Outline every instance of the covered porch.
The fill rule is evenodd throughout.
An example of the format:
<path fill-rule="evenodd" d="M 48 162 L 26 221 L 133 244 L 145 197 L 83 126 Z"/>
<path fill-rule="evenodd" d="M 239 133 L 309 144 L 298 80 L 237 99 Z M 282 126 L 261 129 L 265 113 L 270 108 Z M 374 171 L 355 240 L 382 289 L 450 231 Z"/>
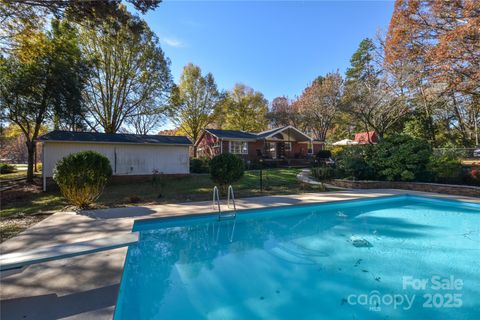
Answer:
<path fill-rule="evenodd" d="M 257 156 L 267 161 L 280 161 L 294 159 L 306 159 L 320 150 L 322 144 L 315 141 L 309 136 L 297 129 L 291 126 L 286 126 L 288 127 L 279 128 L 260 133 L 258 135 L 260 143 L 257 152 Z"/>

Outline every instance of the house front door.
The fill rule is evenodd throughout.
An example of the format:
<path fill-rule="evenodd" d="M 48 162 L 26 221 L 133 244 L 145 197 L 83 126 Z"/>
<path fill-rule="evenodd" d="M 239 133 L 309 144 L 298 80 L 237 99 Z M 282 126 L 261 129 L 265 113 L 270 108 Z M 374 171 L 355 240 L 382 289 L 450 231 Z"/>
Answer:
<path fill-rule="evenodd" d="M 281 159 L 285 158 L 285 143 L 283 142 L 277 142 L 276 148 L 277 158 Z"/>
<path fill-rule="evenodd" d="M 267 157 L 273 159 L 277 158 L 277 147 L 275 143 L 276 142 L 267 142 L 269 141 L 265 142 L 265 153 Z"/>

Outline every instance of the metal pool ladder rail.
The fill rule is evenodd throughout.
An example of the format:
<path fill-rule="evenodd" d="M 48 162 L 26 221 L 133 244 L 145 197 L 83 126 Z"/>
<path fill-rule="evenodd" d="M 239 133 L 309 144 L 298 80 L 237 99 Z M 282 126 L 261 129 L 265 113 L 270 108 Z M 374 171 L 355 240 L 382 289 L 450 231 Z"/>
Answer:
<path fill-rule="evenodd" d="M 236 216 L 236 209 L 234 193 L 232 185 L 231 184 L 228 188 L 227 199 L 227 208 L 230 208 L 230 200 L 232 200 L 233 207 L 233 211 Z"/>
<path fill-rule="evenodd" d="M 216 205 L 218 208 L 219 216 L 221 213 L 220 202 L 219 191 L 217 186 L 214 186 L 213 191 L 213 197 L 212 206 L 215 211 L 216 207 L 215 209 Z"/>
<path fill-rule="evenodd" d="M 236 217 L 236 207 L 234 193 L 233 188 L 231 185 L 228 187 L 227 204 L 227 208 L 230 208 L 230 200 L 232 201 L 233 207 L 233 211 L 229 211 L 225 213 L 222 213 L 220 205 L 220 200 L 218 187 L 216 186 L 214 187 L 213 192 L 213 201 L 212 205 L 214 210 L 218 210 L 218 219 L 220 220 L 231 219 L 235 219 Z"/>

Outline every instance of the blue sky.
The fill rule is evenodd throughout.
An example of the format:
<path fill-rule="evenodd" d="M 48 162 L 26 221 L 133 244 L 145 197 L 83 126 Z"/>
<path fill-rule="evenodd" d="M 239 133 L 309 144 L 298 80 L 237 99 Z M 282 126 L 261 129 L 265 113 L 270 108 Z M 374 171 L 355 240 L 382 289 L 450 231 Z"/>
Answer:
<path fill-rule="evenodd" d="M 220 89 L 226 90 L 232 88 L 234 84 L 240 82 L 262 92 L 269 101 L 278 96 L 285 95 L 292 98 L 300 93 L 316 77 L 338 69 L 343 73 L 348 66 L 350 58 L 361 40 L 366 37 L 374 37 L 378 29 L 386 30 L 393 10 L 394 1 L 313 1 L 291 2 L 279 1 L 243 2 L 221 1 L 208 2 L 202 1 L 170 1 L 166 0 L 154 11 L 143 16 L 160 39 L 162 48 L 171 60 L 171 68 L 175 81 L 179 79 L 183 66 L 190 62 L 200 66 L 203 72 L 212 72 Z"/>

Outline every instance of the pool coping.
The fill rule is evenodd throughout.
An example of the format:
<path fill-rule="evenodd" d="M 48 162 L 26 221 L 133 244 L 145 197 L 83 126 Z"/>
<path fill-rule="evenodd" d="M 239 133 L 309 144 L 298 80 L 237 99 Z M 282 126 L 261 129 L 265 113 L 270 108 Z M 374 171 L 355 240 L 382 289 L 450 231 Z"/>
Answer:
<path fill-rule="evenodd" d="M 59 318 L 80 319 L 99 318 L 112 319 L 127 250 L 125 247 L 109 251 L 93 253 L 85 256 L 69 258 L 62 260 L 46 262 L 26 267 L 20 272 L 1 279 L 2 285 L 0 289 L 1 319 L 11 319 L 25 316 L 38 319 Z M 168 217 L 186 217 L 212 214 L 211 201 L 176 204 L 147 206 L 87 211 L 80 214 L 69 212 L 60 212 L 53 215 L 15 237 L 0 244 L 0 253 L 16 252 L 23 248 L 35 249 L 52 245 L 67 244 L 130 233 L 135 222 Z M 379 197 L 384 196 L 412 195 L 425 196 L 438 199 L 458 200 L 480 204 L 480 198 L 434 194 L 432 193 L 390 189 L 366 189 L 292 195 L 271 196 L 237 199 L 237 209 L 242 212 L 253 209 L 297 205 L 308 205 Z M 100 292 L 102 298 L 97 297 Z M 135 211 L 143 213 L 138 215 Z"/>
<path fill-rule="evenodd" d="M 407 199 L 411 198 L 422 201 L 438 201 L 454 203 L 457 202 L 461 205 L 469 207 L 472 206 L 476 207 L 480 205 L 480 200 L 478 203 L 465 200 L 451 199 L 443 197 L 434 197 L 430 195 L 418 195 L 412 194 L 407 191 L 407 193 L 382 196 L 365 199 L 357 199 L 335 200 L 322 202 L 318 202 L 294 204 L 294 206 L 303 207 L 314 207 L 320 205 L 324 205 L 333 204 L 339 202 L 346 202 L 376 200 L 383 199 L 387 200 L 391 198 Z M 198 218 L 199 220 L 204 217 L 209 217 L 214 218 L 218 217 L 219 213 L 212 210 L 212 212 L 200 213 L 201 214 L 194 213 L 190 213 L 179 216 L 159 217 L 140 218 L 135 220 L 132 228 L 132 232 L 136 232 L 135 226 L 140 224 L 159 221 L 165 221 L 184 219 L 186 220 L 194 218 Z M 250 208 L 238 210 L 239 217 L 252 211 L 257 211 L 286 208 L 292 206 L 292 204 L 285 204 L 277 206 L 273 208 L 269 207 L 257 208 Z M 231 213 L 233 210 L 223 211 L 221 213 Z"/>

